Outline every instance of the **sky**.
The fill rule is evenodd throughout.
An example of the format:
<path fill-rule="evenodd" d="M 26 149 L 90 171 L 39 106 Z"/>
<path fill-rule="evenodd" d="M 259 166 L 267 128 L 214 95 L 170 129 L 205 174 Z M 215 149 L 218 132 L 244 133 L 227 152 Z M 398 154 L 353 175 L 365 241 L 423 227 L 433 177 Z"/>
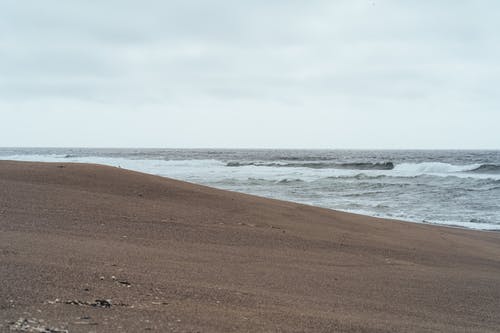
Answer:
<path fill-rule="evenodd" d="M 500 38 L 499 1 L 477 0 L 396 1 L 382 0 L 315 1 L 273 0 L 236 1 L 232 0 L 135 1 L 123 0 L 1 0 L 0 5 L 0 147 L 75 147 L 268 148 L 451 149 L 500 149 Z"/>

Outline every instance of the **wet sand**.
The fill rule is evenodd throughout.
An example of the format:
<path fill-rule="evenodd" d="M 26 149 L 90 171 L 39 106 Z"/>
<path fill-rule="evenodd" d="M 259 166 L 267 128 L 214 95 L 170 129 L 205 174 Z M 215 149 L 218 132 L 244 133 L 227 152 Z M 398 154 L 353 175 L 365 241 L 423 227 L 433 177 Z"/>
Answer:
<path fill-rule="evenodd" d="M 0 331 L 27 331 L 49 327 L 48 332 L 266 332 L 498 332 L 500 327 L 500 233 L 467 230 L 380 219 L 225 191 L 111 167 L 85 164 L 56 164 L 0 161 Z"/>

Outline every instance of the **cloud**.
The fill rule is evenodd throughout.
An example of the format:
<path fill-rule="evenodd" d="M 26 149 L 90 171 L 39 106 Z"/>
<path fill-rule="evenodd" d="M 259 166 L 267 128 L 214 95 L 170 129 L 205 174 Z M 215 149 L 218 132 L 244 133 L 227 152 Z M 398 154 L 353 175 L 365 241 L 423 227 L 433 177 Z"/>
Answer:
<path fill-rule="evenodd" d="M 424 148 L 497 147 L 500 138 L 484 132 L 490 128 L 481 121 L 500 121 L 498 95 L 500 46 L 497 35 L 500 25 L 494 15 L 499 6 L 495 1 L 448 1 L 426 2 L 402 1 L 256 1 L 249 2 L 221 1 L 60 1 L 20 1 L 4 0 L 0 7 L 0 112 L 3 122 L 0 145 L 189 146 L 309 147 Z M 71 143 L 58 142 L 60 137 L 34 129 L 36 124 L 14 132 L 15 122 L 36 119 L 39 126 L 63 132 Z M 100 123 L 91 140 L 78 131 L 64 131 L 75 123 L 89 124 Z M 433 117 L 449 123 L 448 128 L 432 126 L 419 118 Z M 175 123 L 175 131 L 162 132 L 156 124 Z M 402 133 L 398 141 L 376 133 Z M 231 141 L 214 133 L 213 128 L 231 134 Z M 135 133 L 130 140 L 116 133 L 121 130 Z M 464 130 L 473 138 L 464 137 Z M 297 133 L 307 133 L 307 138 Z"/>

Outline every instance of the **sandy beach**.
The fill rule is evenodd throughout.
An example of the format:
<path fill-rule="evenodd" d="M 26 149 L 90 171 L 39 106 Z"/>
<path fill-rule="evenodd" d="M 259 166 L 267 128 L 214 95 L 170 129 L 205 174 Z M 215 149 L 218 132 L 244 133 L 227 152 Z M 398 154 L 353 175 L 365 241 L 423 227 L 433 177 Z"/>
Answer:
<path fill-rule="evenodd" d="M 112 167 L 86 164 L 65 164 L 0 161 L 0 331 L 55 332 L 360 332 L 499 332 L 500 323 L 500 233 L 468 230 L 380 219 L 226 191 Z"/>

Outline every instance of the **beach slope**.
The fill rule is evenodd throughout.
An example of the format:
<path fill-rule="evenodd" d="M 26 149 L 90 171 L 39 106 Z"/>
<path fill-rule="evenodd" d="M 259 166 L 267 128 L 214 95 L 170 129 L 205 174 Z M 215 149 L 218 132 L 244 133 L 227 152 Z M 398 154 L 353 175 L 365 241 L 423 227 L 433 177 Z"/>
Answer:
<path fill-rule="evenodd" d="M 83 164 L 61 164 L 0 161 L 0 331 L 33 331 L 44 328 L 51 332 L 261 332 L 498 332 L 500 325 L 500 233 L 475 231 L 379 219 L 220 190 L 169 179 L 106 166 Z"/>

